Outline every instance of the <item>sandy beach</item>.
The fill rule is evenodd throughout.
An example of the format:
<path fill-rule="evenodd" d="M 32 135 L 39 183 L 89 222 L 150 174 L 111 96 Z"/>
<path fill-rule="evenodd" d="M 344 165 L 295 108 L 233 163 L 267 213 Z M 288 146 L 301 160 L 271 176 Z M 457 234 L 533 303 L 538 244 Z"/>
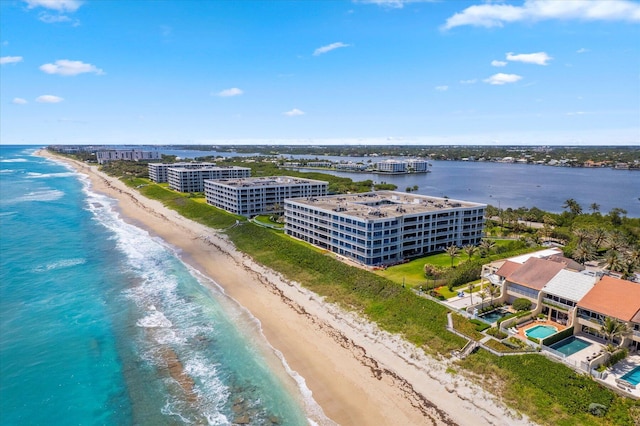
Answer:
<path fill-rule="evenodd" d="M 434 360 L 398 337 L 379 330 L 374 324 L 325 302 L 317 295 L 254 262 L 249 256 L 239 252 L 222 234 L 185 218 L 99 171 L 96 166 L 56 156 L 42 149 L 37 154 L 67 163 L 90 178 L 92 189 L 118 200 L 118 207 L 124 219 L 158 236 L 177 249 L 183 260 L 220 285 L 228 296 L 234 299 L 260 321 L 264 335 L 272 347 L 283 355 L 289 367 L 303 377 L 315 400 L 332 421 L 345 425 L 530 425 L 530 421 L 504 406 L 497 398 L 459 375 L 446 373 L 447 362 Z"/>

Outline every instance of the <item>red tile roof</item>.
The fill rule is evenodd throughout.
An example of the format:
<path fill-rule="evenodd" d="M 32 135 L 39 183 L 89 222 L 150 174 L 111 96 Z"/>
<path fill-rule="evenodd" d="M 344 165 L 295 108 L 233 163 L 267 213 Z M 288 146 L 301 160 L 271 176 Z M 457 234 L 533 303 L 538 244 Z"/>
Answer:
<path fill-rule="evenodd" d="M 604 276 L 583 298 L 578 304 L 579 307 L 624 321 L 635 321 L 640 319 L 640 284 L 608 276 Z"/>
<path fill-rule="evenodd" d="M 495 274 L 501 277 L 507 277 L 516 270 L 523 265 L 508 260 L 504 262 L 504 263 L 496 272 Z"/>
<path fill-rule="evenodd" d="M 560 270 L 564 269 L 564 264 L 543 259 L 531 257 L 523 264 L 508 276 L 506 277 L 507 281 L 540 291 Z"/>

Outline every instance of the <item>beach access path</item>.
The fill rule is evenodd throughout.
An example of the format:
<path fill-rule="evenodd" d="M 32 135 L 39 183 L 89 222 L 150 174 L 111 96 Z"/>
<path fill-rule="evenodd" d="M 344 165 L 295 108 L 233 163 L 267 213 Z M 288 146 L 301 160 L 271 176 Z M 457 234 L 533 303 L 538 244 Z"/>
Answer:
<path fill-rule="evenodd" d="M 156 235 L 177 249 L 182 260 L 213 280 L 233 299 L 260 321 L 263 333 L 270 345 L 282 354 L 289 367 L 303 377 L 314 398 L 328 418 L 340 425 L 532 425 L 530 420 L 508 408 L 497 398 L 461 375 L 447 373 L 448 360 L 439 361 L 427 356 L 413 345 L 396 336 L 379 330 L 376 325 L 352 313 L 343 311 L 297 283 L 288 281 L 279 274 L 256 263 L 248 256 L 238 251 L 221 233 L 185 218 L 154 200 L 148 199 L 122 182 L 99 171 L 97 167 L 40 150 L 38 154 L 67 164 L 89 177 L 93 190 L 116 199 L 123 219 Z"/>

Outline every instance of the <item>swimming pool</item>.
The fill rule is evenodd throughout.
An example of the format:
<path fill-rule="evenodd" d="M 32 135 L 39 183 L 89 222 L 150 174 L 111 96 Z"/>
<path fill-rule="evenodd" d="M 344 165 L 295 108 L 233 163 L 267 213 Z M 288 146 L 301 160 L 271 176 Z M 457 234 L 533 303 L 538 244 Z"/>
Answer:
<path fill-rule="evenodd" d="M 525 333 L 528 337 L 532 337 L 538 339 L 543 339 L 557 332 L 557 328 L 553 326 L 545 325 L 537 325 L 526 330 L 525 329 Z"/>
<path fill-rule="evenodd" d="M 635 368 L 621 377 L 621 379 L 622 379 L 636 386 L 640 383 L 640 366 L 636 366 Z"/>
<path fill-rule="evenodd" d="M 500 308 L 487 313 L 479 315 L 479 318 L 491 324 L 495 323 L 495 322 L 509 314 L 508 310 L 507 310 L 503 308 Z"/>
<path fill-rule="evenodd" d="M 554 344 L 549 347 L 567 356 L 573 355 L 579 351 L 585 349 L 593 344 L 574 336 L 568 338 Z"/>

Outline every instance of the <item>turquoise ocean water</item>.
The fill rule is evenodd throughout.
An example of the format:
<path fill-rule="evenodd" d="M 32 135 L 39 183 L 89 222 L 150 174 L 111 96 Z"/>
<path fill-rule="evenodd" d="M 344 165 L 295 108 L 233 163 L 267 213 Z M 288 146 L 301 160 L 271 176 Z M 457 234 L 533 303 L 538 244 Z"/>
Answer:
<path fill-rule="evenodd" d="M 230 424 L 242 418 L 255 425 L 272 424 L 297 425 L 329 422 L 308 394 L 304 381 L 279 360 L 261 336 L 258 323 L 244 310 L 232 302 L 213 284 L 180 261 L 179 257 L 166 243 L 123 221 L 114 208 L 116 201 L 91 191 L 86 179 L 60 164 L 32 155 L 35 149 L 22 147 L 1 147 L 0 156 L 0 423 L 4 425 L 179 424 Z M 180 382 L 180 376 L 194 380 L 191 394 L 189 383 Z"/>

